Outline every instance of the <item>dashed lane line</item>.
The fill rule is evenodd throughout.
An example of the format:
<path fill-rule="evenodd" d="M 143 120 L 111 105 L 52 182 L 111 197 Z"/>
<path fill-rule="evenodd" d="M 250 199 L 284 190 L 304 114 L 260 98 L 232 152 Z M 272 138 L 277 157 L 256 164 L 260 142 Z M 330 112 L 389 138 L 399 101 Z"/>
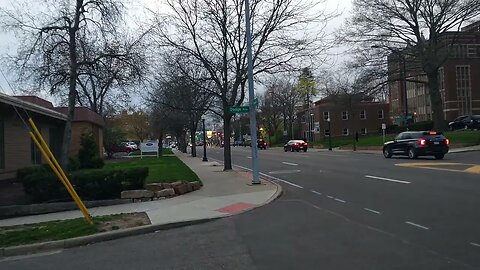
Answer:
<path fill-rule="evenodd" d="M 294 166 L 298 166 L 298 164 L 294 163 L 286 162 L 282 162 L 282 164 Z"/>
<path fill-rule="evenodd" d="M 377 214 L 382 214 L 380 213 L 382 212 L 378 211 L 368 208 L 362 208 L 365 210 L 369 212 Z"/>
<path fill-rule="evenodd" d="M 472 242 L 470 244 L 476 247 L 480 247 L 480 244 Z"/>
<path fill-rule="evenodd" d="M 319 192 L 314 190 L 309 190 L 313 193 L 321 196 L 323 194 Z"/>
<path fill-rule="evenodd" d="M 416 227 L 419 228 L 426 230 L 429 230 L 429 228 L 416 223 L 410 222 L 411 221 L 406 221 L 405 223 Z"/>
<path fill-rule="evenodd" d="M 393 182 L 403 184 L 410 184 L 411 182 L 399 180 L 382 177 L 379 177 L 375 176 L 365 175 L 366 178 L 369 178 L 379 180 Z"/>

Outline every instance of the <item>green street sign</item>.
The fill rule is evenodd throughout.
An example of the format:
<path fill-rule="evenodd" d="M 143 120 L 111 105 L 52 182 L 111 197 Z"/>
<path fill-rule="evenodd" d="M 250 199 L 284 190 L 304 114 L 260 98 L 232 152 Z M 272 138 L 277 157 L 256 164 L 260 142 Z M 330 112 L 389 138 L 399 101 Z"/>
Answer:
<path fill-rule="evenodd" d="M 232 113 L 248 113 L 249 111 L 249 106 L 233 106 L 229 108 L 229 112 Z"/>

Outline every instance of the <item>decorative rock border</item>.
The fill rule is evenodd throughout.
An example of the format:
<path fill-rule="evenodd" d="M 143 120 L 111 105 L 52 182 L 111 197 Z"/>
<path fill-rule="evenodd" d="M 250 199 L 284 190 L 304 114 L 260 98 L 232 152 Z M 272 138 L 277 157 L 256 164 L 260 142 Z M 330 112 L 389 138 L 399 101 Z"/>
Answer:
<path fill-rule="evenodd" d="M 185 181 L 177 181 L 172 183 L 156 183 L 148 184 L 143 187 L 146 189 L 138 190 L 130 190 L 122 191 L 121 195 L 121 199 L 129 199 L 134 202 L 155 200 L 168 198 L 176 196 L 185 194 L 200 189 L 202 185 L 200 181 L 191 182 Z"/>

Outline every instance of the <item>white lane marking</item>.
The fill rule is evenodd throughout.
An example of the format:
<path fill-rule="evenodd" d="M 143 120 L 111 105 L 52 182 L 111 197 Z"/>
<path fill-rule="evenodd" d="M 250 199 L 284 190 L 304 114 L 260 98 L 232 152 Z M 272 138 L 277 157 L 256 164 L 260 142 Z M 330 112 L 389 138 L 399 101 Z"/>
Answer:
<path fill-rule="evenodd" d="M 346 201 L 336 198 L 334 200 L 342 203 L 346 203 Z"/>
<path fill-rule="evenodd" d="M 323 194 L 314 190 L 310 190 L 311 192 L 318 195 L 322 195 Z"/>
<path fill-rule="evenodd" d="M 480 247 L 480 244 L 479 244 L 472 242 L 470 244 L 477 247 Z"/>
<path fill-rule="evenodd" d="M 298 164 L 287 162 L 282 162 L 282 164 L 294 166 L 298 166 Z"/>
<path fill-rule="evenodd" d="M 251 156 L 247 156 L 248 159 L 252 159 L 252 157 Z"/>
<path fill-rule="evenodd" d="M 364 210 L 377 214 L 381 214 L 381 212 L 371 209 L 367 208 L 364 208 Z"/>
<path fill-rule="evenodd" d="M 413 226 L 427 230 L 429 230 L 429 228 L 415 223 L 408 221 L 405 222 L 405 223 Z"/>
<path fill-rule="evenodd" d="M 328 198 L 333 199 L 335 198 L 332 196 L 327 195 Z"/>
<path fill-rule="evenodd" d="M 380 180 L 393 182 L 398 183 L 405 184 L 409 184 L 412 182 L 397 180 L 388 178 L 380 177 L 375 176 L 365 175 L 366 178 L 368 178 Z"/>

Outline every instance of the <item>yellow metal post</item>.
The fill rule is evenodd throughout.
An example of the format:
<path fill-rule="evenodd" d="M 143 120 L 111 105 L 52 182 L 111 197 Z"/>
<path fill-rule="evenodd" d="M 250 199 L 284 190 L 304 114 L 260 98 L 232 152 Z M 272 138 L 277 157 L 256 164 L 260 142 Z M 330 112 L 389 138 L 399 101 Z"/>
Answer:
<path fill-rule="evenodd" d="M 71 196 L 74 200 L 89 224 L 93 224 L 91 217 L 87 209 L 73 187 L 67 177 L 63 170 L 53 155 L 45 141 L 33 122 L 33 120 L 29 118 L 29 122 L 32 126 L 32 127 L 39 138 L 34 135 L 34 133 L 30 132 L 30 135 L 37 146 L 40 150 L 50 166 L 56 175 L 64 185 Z"/>

